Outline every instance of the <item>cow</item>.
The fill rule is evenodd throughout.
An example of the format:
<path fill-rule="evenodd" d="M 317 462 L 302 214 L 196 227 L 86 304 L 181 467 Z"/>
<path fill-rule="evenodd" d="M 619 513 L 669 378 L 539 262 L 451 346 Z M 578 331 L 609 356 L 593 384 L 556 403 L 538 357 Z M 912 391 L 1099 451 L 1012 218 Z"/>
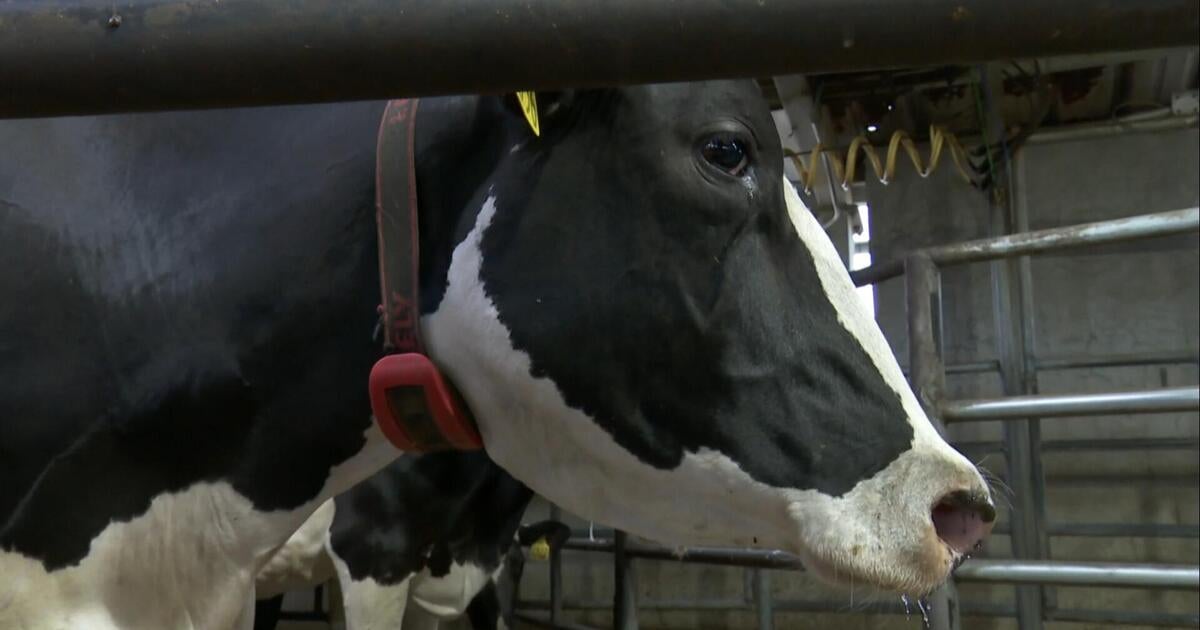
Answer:
<path fill-rule="evenodd" d="M 782 176 L 783 154 L 770 112 L 754 81 L 714 81 L 536 93 L 541 133 L 534 135 L 511 94 L 422 100 L 414 149 L 419 204 L 420 323 L 425 349 L 471 409 L 489 457 L 535 492 L 583 517 L 666 543 L 770 547 L 796 552 L 818 576 L 913 594 L 931 591 L 989 530 L 995 513 L 987 485 L 975 466 L 943 440 L 918 403 L 879 329 L 861 304 L 831 243 Z M 246 598 L 257 570 L 322 503 L 377 471 L 400 454 L 372 419 L 366 379 L 382 351 L 376 338 L 380 300 L 374 203 L 376 139 L 384 102 L 0 122 L 0 576 L 0 627 L 178 628 L 245 625 L 253 612 Z"/>
<path fill-rule="evenodd" d="M 511 625 L 511 586 L 521 575 L 523 557 L 519 548 L 543 538 L 551 547 L 560 546 L 570 534 L 566 526 L 549 521 L 520 526 L 520 519 L 534 494 L 479 452 L 446 452 L 403 456 L 363 482 L 323 504 L 256 575 L 256 630 L 273 629 L 284 592 L 312 587 L 331 578 L 338 579 L 349 628 L 437 628 L 437 623 L 469 614 L 476 630 L 494 630 L 500 622 Z"/>

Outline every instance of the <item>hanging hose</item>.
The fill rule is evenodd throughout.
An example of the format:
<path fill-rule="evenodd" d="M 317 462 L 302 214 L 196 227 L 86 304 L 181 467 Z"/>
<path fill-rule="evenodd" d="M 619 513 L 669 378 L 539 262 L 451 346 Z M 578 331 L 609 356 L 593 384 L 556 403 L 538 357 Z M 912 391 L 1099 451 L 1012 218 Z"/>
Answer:
<path fill-rule="evenodd" d="M 792 159 L 806 192 L 811 192 L 819 170 L 817 165 L 822 155 L 826 156 L 836 178 L 845 191 L 855 179 L 859 154 L 865 155 L 877 179 L 885 185 L 892 181 L 895 175 L 900 148 L 904 149 L 920 177 L 926 178 L 936 169 L 944 151 L 948 150 L 958 173 L 966 183 L 970 184 L 972 180 L 967 170 L 967 160 L 966 153 L 954 135 L 941 127 L 934 125 L 930 127 L 930 155 L 927 163 L 923 160 L 917 145 L 905 131 L 899 130 L 893 133 L 889 142 L 885 160 L 881 160 L 877 151 L 862 134 L 855 137 L 848 148 L 844 161 L 833 149 L 826 149 L 820 142 L 810 151 L 807 165 L 803 162 L 801 154 L 786 150 L 784 155 Z"/>

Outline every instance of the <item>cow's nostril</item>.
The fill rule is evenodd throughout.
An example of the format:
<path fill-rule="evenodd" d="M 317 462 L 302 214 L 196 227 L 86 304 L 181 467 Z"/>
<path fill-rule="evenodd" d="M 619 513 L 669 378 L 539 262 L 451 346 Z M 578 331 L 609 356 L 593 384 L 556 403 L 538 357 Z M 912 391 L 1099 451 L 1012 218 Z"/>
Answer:
<path fill-rule="evenodd" d="M 945 496 L 933 507 L 931 519 L 939 538 L 956 551 L 965 554 L 975 549 L 991 530 L 996 517 L 995 508 L 986 495 L 964 491 L 956 491 Z"/>

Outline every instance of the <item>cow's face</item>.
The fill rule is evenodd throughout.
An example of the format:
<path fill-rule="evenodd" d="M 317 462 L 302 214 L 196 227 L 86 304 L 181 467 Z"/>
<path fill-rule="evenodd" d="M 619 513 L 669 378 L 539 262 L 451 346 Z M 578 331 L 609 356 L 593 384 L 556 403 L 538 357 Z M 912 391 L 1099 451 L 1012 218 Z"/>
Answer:
<path fill-rule="evenodd" d="M 668 543 L 775 547 L 797 552 L 816 573 L 833 580 L 865 582 L 910 593 L 925 593 L 944 579 L 956 560 L 987 533 L 993 514 L 987 487 L 975 467 L 940 438 L 917 403 L 878 327 L 861 306 L 830 241 L 782 178 L 782 153 L 772 119 L 752 81 L 647 86 L 563 95 L 543 108 L 542 137 L 518 133 L 463 231 L 470 231 L 454 252 L 445 297 L 425 327 L 431 352 L 458 383 L 478 416 L 490 456 L 533 489 L 580 515 Z"/>

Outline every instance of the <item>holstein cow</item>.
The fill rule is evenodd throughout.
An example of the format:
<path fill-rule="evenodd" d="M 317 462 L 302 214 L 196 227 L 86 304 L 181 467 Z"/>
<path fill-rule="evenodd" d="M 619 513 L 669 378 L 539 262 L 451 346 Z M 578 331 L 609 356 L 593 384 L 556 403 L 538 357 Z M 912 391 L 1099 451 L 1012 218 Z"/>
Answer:
<path fill-rule="evenodd" d="M 971 463 L 941 439 L 919 406 L 878 328 L 860 304 L 831 243 L 783 180 L 781 147 L 767 106 L 752 81 L 654 85 L 540 95 L 541 136 L 532 136 L 512 97 L 465 97 L 422 101 L 415 149 L 420 200 L 420 320 L 427 353 L 464 394 L 492 459 L 534 490 L 579 515 L 670 544 L 766 545 L 797 552 L 819 575 L 913 593 L 931 590 L 988 530 L 993 511 L 985 481 Z M 0 556 L 0 627 L 227 627 L 250 617 L 249 593 L 257 569 L 320 504 L 386 465 L 398 452 L 371 421 L 365 381 L 381 351 L 373 335 L 380 299 L 374 209 L 375 149 L 382 102 L 315 106 L 0 122 Z"/>
<path fill-rule="evenodd" d="M 349 628 L 433 629 L 441 622 L 469 614 L 476 630 L 494 630 L 501 618 L 511 623 L 509 588 L 520 577 L 521 545 L 512 548 L 518 532 L 525 545 L 544 537 L 551 546 L 563 543 L 570 532 L 563 524 L 544 522 L 518 527 L 533 493 L 479 452 L 465 453 L 451 452 L 403 456 L 367 480 L 322 505 L 256 576 L 257 613 L 254 627 L 264 630 L 274 627 L 284 591 L 309 588 L 336 576 L 341 588 Z"/>

